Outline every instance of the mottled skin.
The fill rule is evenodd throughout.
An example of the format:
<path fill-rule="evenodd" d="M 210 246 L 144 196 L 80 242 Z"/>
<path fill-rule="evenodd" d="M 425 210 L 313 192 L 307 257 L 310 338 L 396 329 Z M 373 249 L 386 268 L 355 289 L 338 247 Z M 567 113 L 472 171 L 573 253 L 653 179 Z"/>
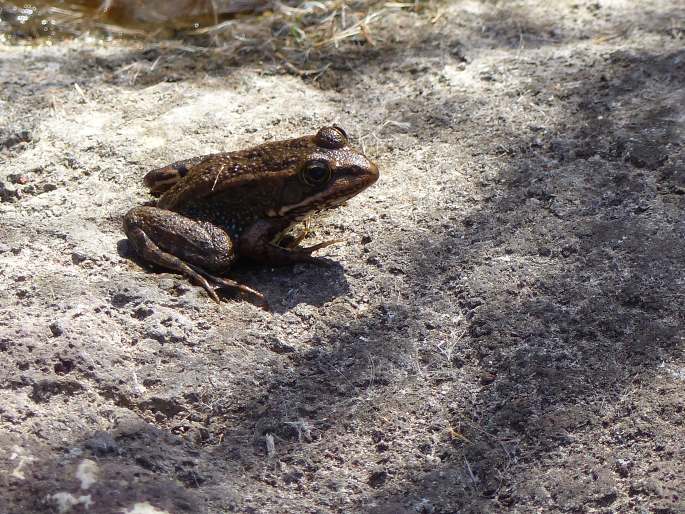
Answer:
<path fill-rule="evenodd" d="M 304 220 L 309 214 L 338 206 L 375 182 L 379 176 L 377 167 L 362 154 L 352 149 L 343 130 L 335 126 L 322 128 L 314 135 L 264 144 L 248 150 L 208 155 L 177 162 L 148 173 L 144 181 L 154 195 L 160 195 L 156 205 L 132 208 L 124 217 L 124 230 L 133 247 L 143 259 L 179 272 L 202 285 L 214 300 L 220 301 L 215 289 L 232 288 L 252 297 L 266 307 L 266 302 L 262 294 L 232 280 L 215 276 L 227 272 L 238 257 L 246 257 L 271 265 L 318 261 L 311 255 L 315 251 L 338 241 L 329 241 L 310 247 L 297 246 L 305 234 L 295 238 L 283 236 L 294 223 Z"/>

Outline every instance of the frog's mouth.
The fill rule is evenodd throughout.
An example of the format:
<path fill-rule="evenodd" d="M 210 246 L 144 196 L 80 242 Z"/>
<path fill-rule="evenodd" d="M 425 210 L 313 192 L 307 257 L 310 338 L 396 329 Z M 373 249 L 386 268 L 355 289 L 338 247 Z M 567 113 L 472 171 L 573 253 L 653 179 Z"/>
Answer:
<path fill-rule="evenodd" d="M 319 212 L 325 210 L 336 207 L 342 204 L 355 194 L 352 194 L 339 197 L 327 198 L 328 194 L 320 194 L 309 197 L 303 201 L 295 204 L 283 206 L 276 210 L 273 210 L 267 213 L 275 217 L 298 216 L 306 216 L 315 212 Z"/>

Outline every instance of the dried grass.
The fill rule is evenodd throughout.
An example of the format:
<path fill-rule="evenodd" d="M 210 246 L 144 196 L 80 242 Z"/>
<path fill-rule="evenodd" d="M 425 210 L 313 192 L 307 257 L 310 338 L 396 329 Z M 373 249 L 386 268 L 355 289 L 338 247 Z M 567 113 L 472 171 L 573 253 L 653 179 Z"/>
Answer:
<path fill-rule="evenodd" d="M 417 0 L 413 2 L 366 0 L 355 1 L 337 0 L 308 0 L 295 4 L 287 4 L 276 0 L 265 3 L 265 0 L 231 0 L 227 2 L 210 0 L 203 15 L 182 17 L 160 23 L 114 23 L 107 15 L 107 4 L 85 6 L 81 3 L 60 2 L 58 7 L 52 2 L 39 3 L 39 7 L 29 9 L 19 6 L 1 8 L 0 36 L 18 39 L 33 37 L 51 39 L 68 37 L 93 36 L 97 38 L 126 37 L 181 45 L 192 49 L 211 48 L 238 53 L 257 51 L 274 60 L 284 62 L 291 72 L 303 75 L 316 75 L 322 73 L 324 69 L 304 70 L 289 62 L 294 52 L 299 54 L 332 47 L 339 48 L 343 45 L 377 45 L 389 35 L 397 34 L 391 18 L 399 12 L 424 19 L 428 23 L 440 16 L 432 0 Z M 130 12 L 126 19 L 136 20 L 136 12 Z"/>

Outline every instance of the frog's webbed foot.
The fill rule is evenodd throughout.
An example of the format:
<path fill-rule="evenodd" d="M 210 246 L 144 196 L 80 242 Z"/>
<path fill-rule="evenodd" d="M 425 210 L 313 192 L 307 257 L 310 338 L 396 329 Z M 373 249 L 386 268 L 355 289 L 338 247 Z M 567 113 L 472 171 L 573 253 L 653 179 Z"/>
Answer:
<path fill-rule="evenodd" d="M 201 285 L 205 288 L 210 296 L 219 304 L 220 300 L 216 292 L 217 289 L 224 289 L 235 290 L 243 295 L 251 298 L 254 304 L 266 310 L 269 310 L 268 302 L 263 294 L 245 285 L 230 279 L 215 276 L 198 267 L 192 265 L 187 265 L 205 281 Z M 205 277 L 218 286 L 216 289 L 211 286 L 205 278 Z M 209 290 L 205 285 L 205 282 L 209 286 Z"/>

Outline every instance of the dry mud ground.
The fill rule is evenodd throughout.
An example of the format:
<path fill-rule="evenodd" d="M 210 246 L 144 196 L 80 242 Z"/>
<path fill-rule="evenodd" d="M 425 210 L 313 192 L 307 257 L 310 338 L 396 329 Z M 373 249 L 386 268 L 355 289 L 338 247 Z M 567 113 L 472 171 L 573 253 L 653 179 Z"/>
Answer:
<path fill-rule="evenodd" d="M 390 16 L 373 46 L 342 46 L 313 53 L 303 69 L 327 68 L 319 77 L 297 76 L 256 56 L 186 49 L 170 44 L 74 41 L 45 46 L 0 45 L 0 181 L 0 512 L 239 513 L 685 512 L 684 340 L 685 332 L 685 6 L 678 0 L 577 2 L 451 2 L 434 22 L 407 13 Z M 375 186 L 314 224 L 313 240 L 343 237 L 347 243 L 323 252 L 335 263 L 326 268 L 239 266 L 232 275 L 269 295 L 272 313 L 232 299 L 218 306 L 180 276 L 147 269 L 130 257 L 120 226 L 123 212 L 149 199 L 140 179 L 146 170 L 180 158 L 308 133 L 331 121 L 341 123 L 379 164 L 383 176 Z"/>

